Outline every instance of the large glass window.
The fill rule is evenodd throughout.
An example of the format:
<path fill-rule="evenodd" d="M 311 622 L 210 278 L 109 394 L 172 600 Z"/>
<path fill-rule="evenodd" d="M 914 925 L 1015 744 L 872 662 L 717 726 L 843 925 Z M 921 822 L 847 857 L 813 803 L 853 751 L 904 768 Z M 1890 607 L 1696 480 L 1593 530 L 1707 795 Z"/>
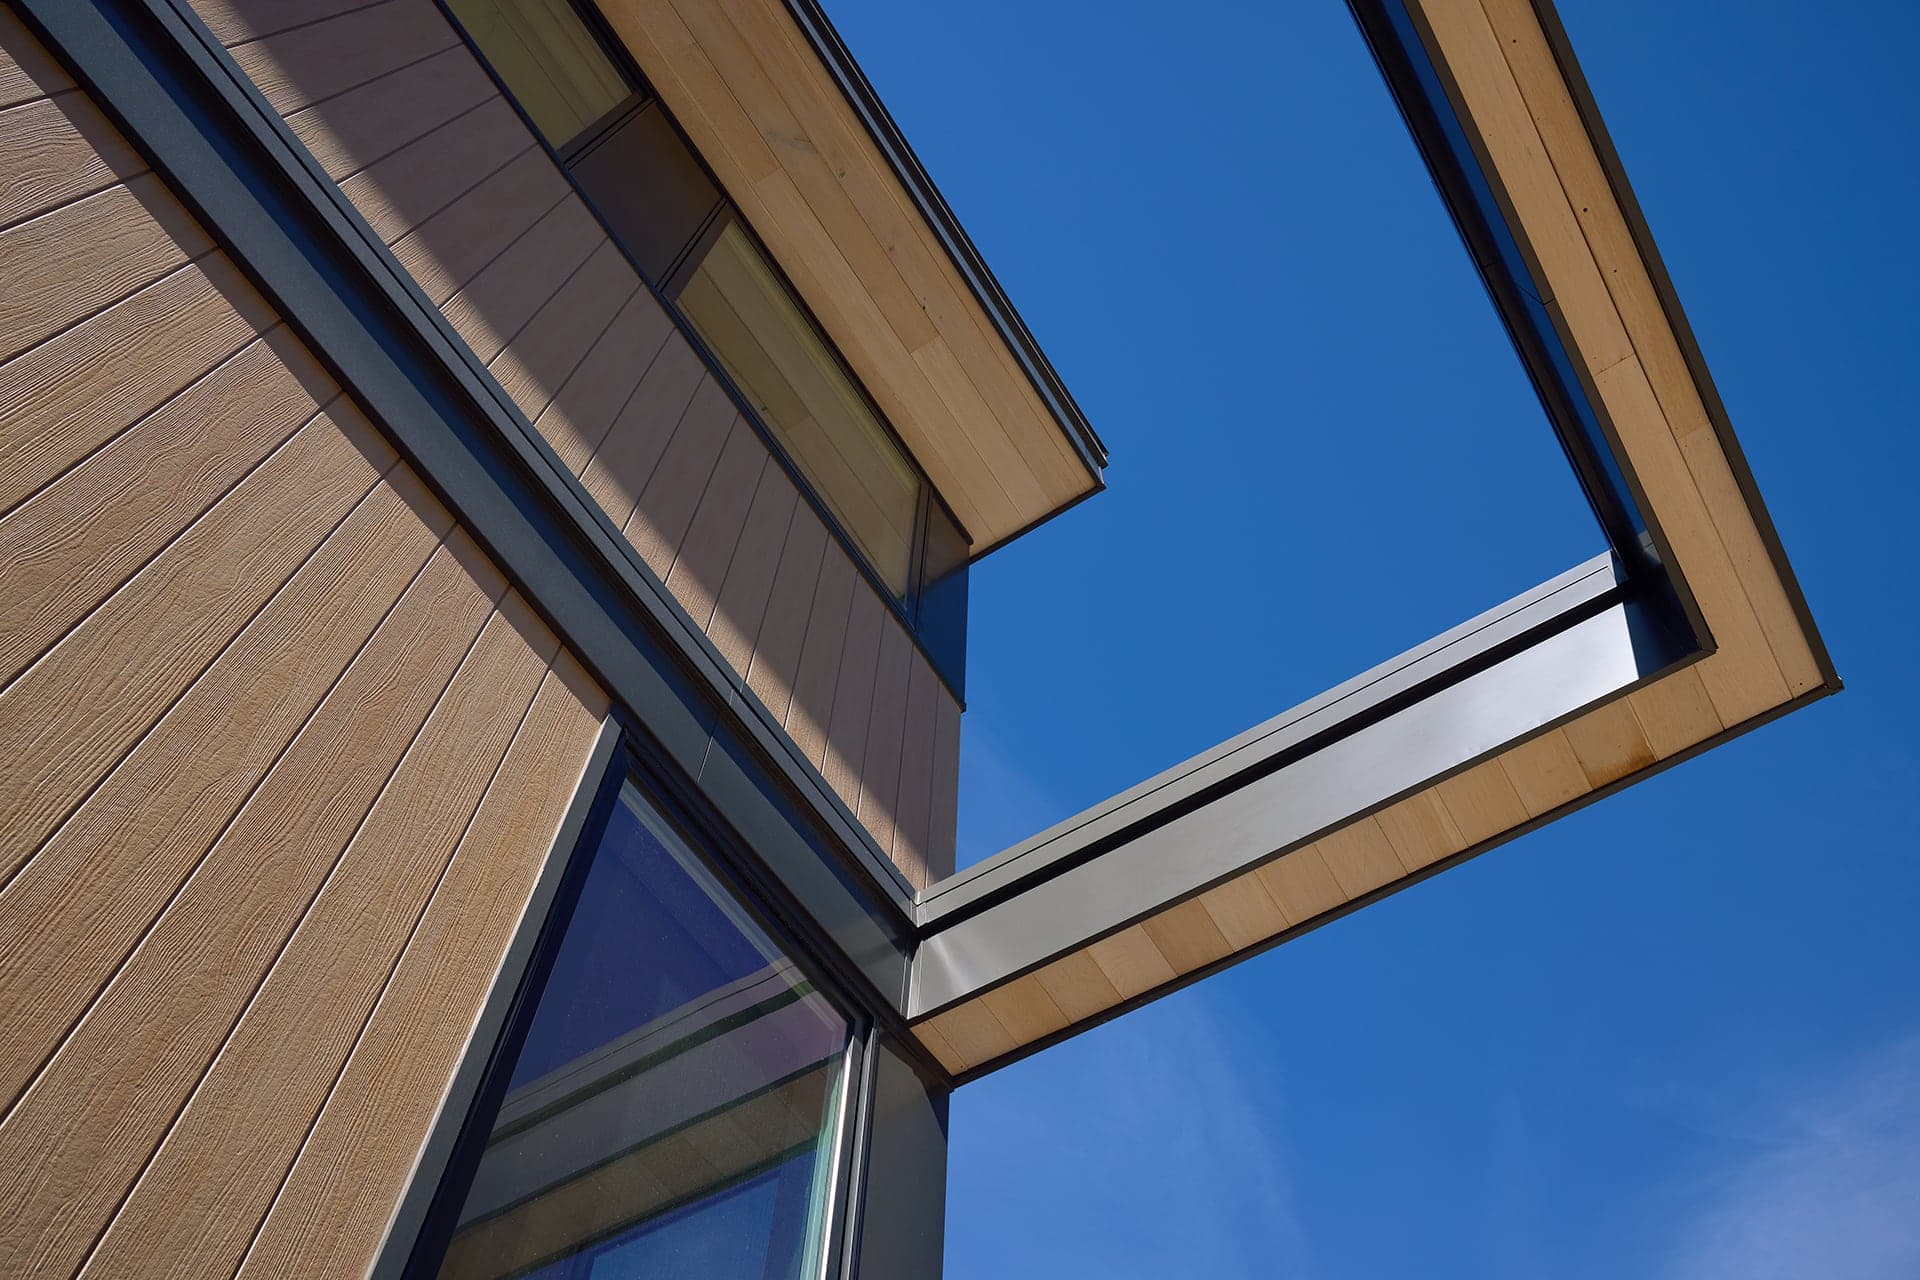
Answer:
<path fill-rule="evenodd" d="M 819 1270 L 851 1025 L 722 887 L 627 782 L 590 857 L 577 897 L 507 1074 L 506 1088 L 452 1229 L 440 1276 L 462 1280 L 665 1280 L 810 1280 Z"/>

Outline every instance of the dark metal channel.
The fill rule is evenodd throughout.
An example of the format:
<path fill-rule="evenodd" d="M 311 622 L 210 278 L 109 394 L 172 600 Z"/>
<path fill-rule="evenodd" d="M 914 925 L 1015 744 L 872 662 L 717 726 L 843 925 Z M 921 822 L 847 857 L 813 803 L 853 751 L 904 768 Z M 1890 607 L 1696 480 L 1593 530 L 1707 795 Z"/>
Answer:
<path fill-rule="evenodd" d="M 661 774 L 708 805 L 735 834 L 748 874 L 771 886 L 794 931 L 821 940 L 823 961 L 858 998 L 897 1019 L 912 939 L 910 890 L 898 872 L 804 761 L 707 640 L 477 361 L 195 15 L 171 0 L 19 0 L 18 10 L 386 435 L 610 694 L 638 749 Z"/>

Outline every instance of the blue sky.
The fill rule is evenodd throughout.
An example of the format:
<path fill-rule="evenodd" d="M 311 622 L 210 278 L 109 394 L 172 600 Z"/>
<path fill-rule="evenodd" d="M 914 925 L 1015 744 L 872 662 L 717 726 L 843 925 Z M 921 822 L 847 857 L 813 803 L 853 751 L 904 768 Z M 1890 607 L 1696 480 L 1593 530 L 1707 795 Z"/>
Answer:
<path fill-rule="evenodd" d="M 1564 0 L 1562 12 L 1848 691 L 1406 893 L 961 1091 L 953 1103 L 949 1277 L 1039 1277 L 1912 1277 L 1920 1270 L 1920 765 L 1913 524 L 1916 249 L 1919 13 L 1910 5 Z M 1560 571 L 1602 544 L 1343 6 L 977 0 L 963 7 L 831 0 L 832 16 L 1114 453 L 1109 492 L 985 562 L 977 573 L 963 777 L 963 860 L 980 857 Z"/>

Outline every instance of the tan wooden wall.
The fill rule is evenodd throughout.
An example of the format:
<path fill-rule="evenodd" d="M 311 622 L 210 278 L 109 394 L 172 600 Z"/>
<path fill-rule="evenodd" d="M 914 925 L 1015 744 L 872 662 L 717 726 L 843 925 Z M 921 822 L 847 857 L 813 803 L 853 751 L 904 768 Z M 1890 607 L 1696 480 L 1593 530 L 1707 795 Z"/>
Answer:
<path fill-rule="evenodd" d="M 7 11 L 0 8 L 0 1276 L 360 1276 L 371 1261 L 598 732 L 606 700 L 267 306 Z"/>
<path fill-rule="evenodd" d="M 916 889 L 953 871 L 960 706 L 794 484 L 430 0 L 195 0 L 209 26 L 546 439 Z"/>

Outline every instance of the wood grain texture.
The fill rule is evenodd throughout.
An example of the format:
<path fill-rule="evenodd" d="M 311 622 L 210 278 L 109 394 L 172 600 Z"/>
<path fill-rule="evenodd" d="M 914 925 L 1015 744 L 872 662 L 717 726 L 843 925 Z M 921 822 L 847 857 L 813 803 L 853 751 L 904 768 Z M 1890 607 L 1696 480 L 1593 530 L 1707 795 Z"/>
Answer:
<path fill-rule="evenodd" d="M 929 1020 L 927 1024 L 935 1030 L 963 1067 L 969 1067 L 999 1057 L 1017 1047 L 1017 1042 L 983 1001 L 976 1000 L 947 1011 Z"/>
<path fill-rule="evenodd" d="M 0 1267 L 18 1274 L 73 1270 L 109 1220 L 332 869 L 481 627 L 501 587 L 473 552 L 439 551 L 149 932 L 0 1125 L 0 1167 L 16 1171 L 0 1194 Z M 13 1096 L 16 1080 L 0 1082 L 0 1096 Z"/>
<path fill-rule="evenodd" d="M 545 680 L 354 1049 L 238 1271 L 240 1278 L 364 1276 L 404 1186 L 499 964 L 578 781 L 608 705 L 603 695 L 563 651 Z"/>
<path fill-rule="evenodd" d="M 182 267 L 78 325 L 0 365 L 0 514 L 9 510 L 235 352 L 273 322 L 266 305 L 223 256 L 215 254 Z"/>
<path fill-rule="evenodd" d="M 1376 813 L 1375 818 L 1386 835 L 1402 865 L 1411 872 L 1463 850 L 1467 844 L 1450 815 L 1432 792 L 1419 792 Z"/>
<path fill-rule="evenodd" d="M 749 685 L 778 723 L 787 724 L 811 617 L 825 584 L 822 577 L 828 540 L 826 529 L 807 503 L 796 501 L 782 548 L 780 559 L 754 639 L 747 675 Z"/>
<path fill-rule="evenodd" d="M 439 213 L 533 148 L 533 140 L 505 100 L 497 95 L 373 161 L 338 184 L 383 242 L 391 244 Z M 559 200 L 559 186 L 551 185 L 553 195 L 547 207 Z"/>
<path fill-rule="evenodd" d="M 306 1136 L 546 672 L 556 642 L 518 597 L 509 596 L 495 612 L 213 1063 L 81 1273 L 83 1277 L 231 1274 Z M 246 1170 L 250 1176 L 222 1181 L 203 1176 L 212 1166 Z"/>
<path fill-rule="evenodd" d="M 221 43 L 230 46 L 299 26 L 305 26 L 352 10 L 368 8 L 385 0 L 193 0 L 193 8 Z"/>
<path fill-rule="evenodd" d="M 645 376 L 664 349 L 673 328 L 664 311 L 645 290 L 637 290 L 601 334 L 534 424 L 570 471 L 579 476 L 607 437 L 622 410 L 638 391 Z"/>
<path fill-rule="evenodd" d="M 423 565 L 452 521 L 411 474 L 398 467 L 352 513 L 194 685 L 0 893 L 0 1040 L 17 1045 L 55 1043 L 106 983 Z M 16 1079 L 31 1067 L 15 1064 L 8 1072 Z M 57 972 L 59 984 L 39 980 Z"/>
<path fill-rule="evenodd" d="M 1501 756 L 1501 764 L 1529 816 L 1539 816 L 1574 801 L 1591 790 L 1584 772 L 1565 733 L 1557 729 L 1511 748 Z"/>
<path fill-rule="evenodd" d="M 229 47 L 234 58 L 271 104 L 283 116 L 420 61 L 458 43 L 458 37 L 434 5 L 407 0 L 387 0 Z"/>
<path fill-rule="evenodd" d="M 544 154 L 531 147 L 527 149 L 391 243 L 395 257 L 437 307 L 443 305 L 537 223 L 558 208 L 569 192 L 564 180 Z M 405 217 L 395 217 L 385 228 L 390 232 L 402 230 L 395 225 Z M 367 175 L 358 175 L 349 185 L 358 183 Z"/>
<path fill-rule="evenodd" d="M 1103 975 L 1123 999 L 1132 997 L 1172 980 L 1177 974 L 1142 926 L 1134 925 L 1091 943 L 1086 950 Z"/>
<path fill-rule="evenodd" d="M 1628 701 L 1654 755 L 1661 759 L 1668 758 L 1719 733 L 1723 727 L 1699 673 L 1692 668 L 1686 668 L 1630 694 Z"/>
<path fill-rule="evenodd" d="M 0 686 L 7 682 L 82 618 L 312 416 L 337 388 L 284 326 L 259 339 L 0 521 Z"/>
<path fill-rule="evenodd" d="M 1200 899 L 1190 899 L 1155 915 L 1142 923 L 1145 933 L 1176 973 L 1187 973 L 1228 955 L 1232 948 Z"/>
<path fill-rule="evenodd" d="M 1498 760 L 1484 762 L 1437 784 L 1437 794 L 1456 827 L 1468 844 L 1476 844 L 1521 824 L 1527 817 L 1527 810 Z"/>
<path fill-rule="evenodd" d="M 286 123 L 336 183 L 465 117 L 486 101 L 499 99 L 495 85 L 464 47 L 456 46 L 286 116 Z"/>
<path fill-rule="evenodd" d="M 44 48 L 26 29 L 10 8 L 0 8 L 0 109 L 73 88 L 73 81 Z"/>
<path fill-rule="evenodd" d="M 1292 925 L 1299 925 L 1337 906 L 1345 900 L 1318 847 L 1311 844 L 1291 851 L 1262 865 L 1256 873 L 1276 904 Z"/>
<path fill-rule="evenodd" d="M 993 990 L 983 997 L 987 1006 L 1017 1044 L 1026 1044 L 1062 1029 L 1067 1025 L 1067 1018 L 1037 978 L 1030 974 Z"/>
<path fill-rule="evenodd" d="M 0 695 L 0 832 L 5 832 L 0 877 L 10 877 L 24 859 L 141 737 L 372 487 L 394 456 L 361 419 L 319 415 Z"/>
<path fill-rule="evenodd" d="M 1204 892 L 1197 899 L 1228 945 L 1237 950 L 1245 948 L 1285 930 L 1290 923 L 1256 873 L 1249 872 Z"/>
<path fill-rule="evenodd" d="M 1655 759 L 1629 701 L 1622 698 L 1594 709 L 1566 725 L 1564 731 L 1590 785 L 1598 788 L 1654 764 Z"/>
<path fill-rule="evenodd" d="M 0 358 L 6 358 L 99 311 L 211 248 L 211 244 L 156 176 L 147 174 L 65 205 L 0 233 Z"/>
<path fill-rule="evenodd" d="M 703 632 L 709 630 L 727 567 L 731 563 L 763 474 L 774 465 L 758 434 L 743 420 L 736 419 L 675 550 L 665 577 L 669 589 Z"/>
<path fill-rule="evenodd" d="M 0 111 L 0 155 L 6 156 L 7 180 L 0 184 L 0 228 L 146 172 L 146 163 L 128 146 L 84 93 L 74 90 Z"/>
<path fill-rule="evenodd" d="M 1121 1002 L 1119 992 L 1087 951 L 1082 950 L 1061 958 L 1036 971 L 1033 975 L 1066 1019 L 1077 1024 Z"/>
<path fill-rule="evenodd" d="M 1406 870 L 1378 822 L 1369 817 L 1322 836 L 1316 843 L 1320 855 L 1346 899 L 1357 897 L 1400 878 Z"/>

